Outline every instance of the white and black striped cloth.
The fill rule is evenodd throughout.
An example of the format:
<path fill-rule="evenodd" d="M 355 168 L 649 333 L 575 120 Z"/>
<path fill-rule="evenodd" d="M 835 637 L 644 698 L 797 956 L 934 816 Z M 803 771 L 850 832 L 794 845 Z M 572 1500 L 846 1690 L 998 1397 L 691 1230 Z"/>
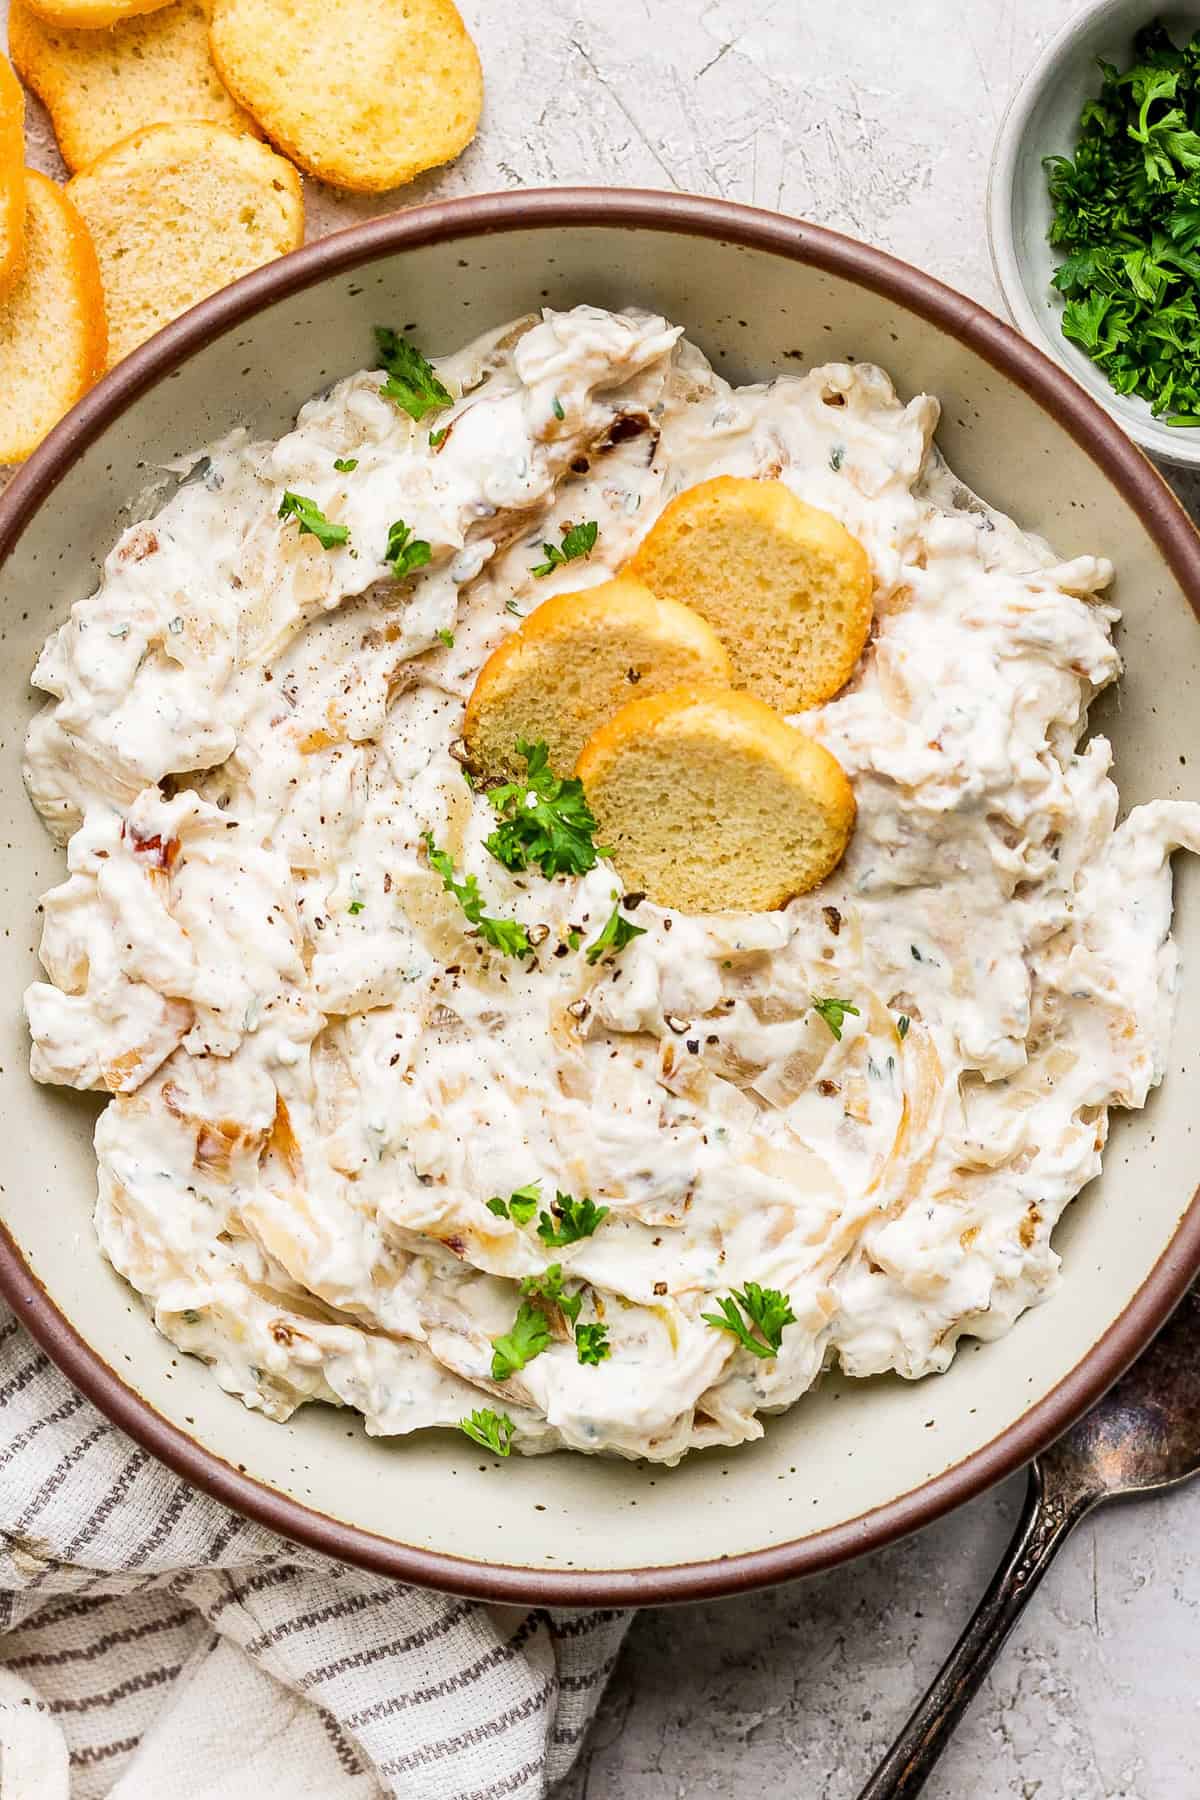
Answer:
<path fill-rule="evenodd" d="M 629 1615 L 486 1606 L 403 1586 L 302 1551 L 226 1510 L 158 1464 L 95 1411 L 0 1306 L 0 1792 L 5 1800 L 283 1800 L 370 1800 L 389 1794 L 408 1800 L 532 1800 L 565 1773 L 574 1759 L 617 1654 Z"/>

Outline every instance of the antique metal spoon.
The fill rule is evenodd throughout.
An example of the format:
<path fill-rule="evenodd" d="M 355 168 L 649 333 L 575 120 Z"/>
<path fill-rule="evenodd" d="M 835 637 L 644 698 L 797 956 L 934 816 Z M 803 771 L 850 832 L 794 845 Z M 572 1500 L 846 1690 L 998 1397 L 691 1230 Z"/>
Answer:
<path fill-rule="evenodd" d="M 918 1794 L 1051 1562 L 1071 1531 L 1092 1509 L 1107 1500 L 1164 1489 L 1200 1472 L 1200 1293 L 1190 1292 L 1150 1347 L 1095 1407 L 1031 1464 L 1025 1504 L 1012 1541 L 981 1603 L 937 1676 L 857 1800 L 907 1800 Z"/>

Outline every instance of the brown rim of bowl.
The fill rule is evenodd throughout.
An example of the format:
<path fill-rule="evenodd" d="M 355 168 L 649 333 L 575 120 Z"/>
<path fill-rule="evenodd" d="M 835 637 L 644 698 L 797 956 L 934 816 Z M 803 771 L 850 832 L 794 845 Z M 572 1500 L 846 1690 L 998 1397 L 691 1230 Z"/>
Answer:
<path fill-rule="evenodd" d="M 813 265 L 871 290 L 937 326 L 980 355 L 1064 426 L 1137 512 L 1200 618 L 1200 537 L 1160 475 L 1105 411 L 1055 363 L 981 306 L 890 255 L 826 229 L 734 203 L 664 192 L 583 188 L 525 191 L 434 203 L 343 230 L 255 271 L 190 310 L 125 359 L 58 424 L 0 498 L 0 566 L 29 520 L 74 461 L 139 394 L 209 341 L 286 295 L 404 248 L 536 227 L 603 227 L 662 231 L 712 239 Z M 400 1544 L 318 1512 L 262 1484 L 198 1443 L 155 1411 L 83 1340 L 34 1276 L 9 1233 L 0 1225 L 0 1290 L 30 1333 L 101 1412 L 187 1481 L 271 1530 L 330 1556 L 398 1579 L 486 1600 L 566 1606 L 643 1605 L 721 1597 L 820 1571 L 918 1529 L 1018 1469 L 1092 1405 L 1135 1358 L 1170 1314 L 1200 1268 L 1200 1193 L 1197 1189 L 1162 1256 L 1125 1310 L 1062 1382 L 997 1437 L 931 1481 L 859 1517 L 792 1542 L 706 1562 L 628 1570 L 562 1571 L 478 1562 Z"/>

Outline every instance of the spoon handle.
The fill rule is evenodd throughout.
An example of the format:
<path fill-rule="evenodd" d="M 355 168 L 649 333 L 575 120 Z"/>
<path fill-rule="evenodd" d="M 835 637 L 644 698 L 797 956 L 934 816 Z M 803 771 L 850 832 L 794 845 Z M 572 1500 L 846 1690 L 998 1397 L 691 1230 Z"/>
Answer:
<path fill-rule="evenodd" d="M 1027 1492 L 1019 1522 L 1001 1564 L 971 1620 L 933 1682 L 857 1800 L 909 1800 L 920 1792 L 940 1755 L 1056 1553 L 1072 1529 L 1095 1502 L 1095 1494 L 1074 1491 L 1065 1483 L 1063 1493 L 1048 1492 L 1044 1469 L 1035 1461 L 1030 1468 Z M 1051 1469 L 1051 1487 L 1057 1487 Z"/>

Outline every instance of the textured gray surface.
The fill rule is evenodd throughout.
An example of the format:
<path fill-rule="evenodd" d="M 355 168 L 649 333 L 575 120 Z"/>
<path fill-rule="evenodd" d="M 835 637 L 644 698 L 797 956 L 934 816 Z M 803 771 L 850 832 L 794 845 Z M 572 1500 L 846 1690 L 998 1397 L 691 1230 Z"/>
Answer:
<path fill-rule="evenodd" d="M 500 188 L 581 181 L 689 189 L 789 211 L 873 240 L 995 307 L 998 303 L 985 245 L 984 198 L 990 144 L 1011 88 L 1076 0 L 837 0 L 611 0 L 583 11 L 549 0 L 461 0 L 483 55 L 489 94 L 481 135 L 453 169 L 421 179 L 404 202 Z M 579 1769 L 556 1800 L 681 1800 L 685 1796 L 787 1795 L 790 1800 L 849 1800 L 959 1629 L 1004 1543 L 1020 1497 L 1018 1480 L 906 1543 L 810 1582 L 718 1605 L 645 1613 L 637 1622 Z M 1068 1545 L 926 1792 L 940 1800 L 1187 1800 L 1200 1793 L 1196 1666 L 1200 1665 L 1200 1575 L 1192 1545 L 1200 1532 L 1200 1489 L 1102 1513 Z M 309 189 L 310 236 L 392 206 L 396 199 L 350 200 Z M 57 173 L 51 143 L 34 111 L 36 160 Z"/>

